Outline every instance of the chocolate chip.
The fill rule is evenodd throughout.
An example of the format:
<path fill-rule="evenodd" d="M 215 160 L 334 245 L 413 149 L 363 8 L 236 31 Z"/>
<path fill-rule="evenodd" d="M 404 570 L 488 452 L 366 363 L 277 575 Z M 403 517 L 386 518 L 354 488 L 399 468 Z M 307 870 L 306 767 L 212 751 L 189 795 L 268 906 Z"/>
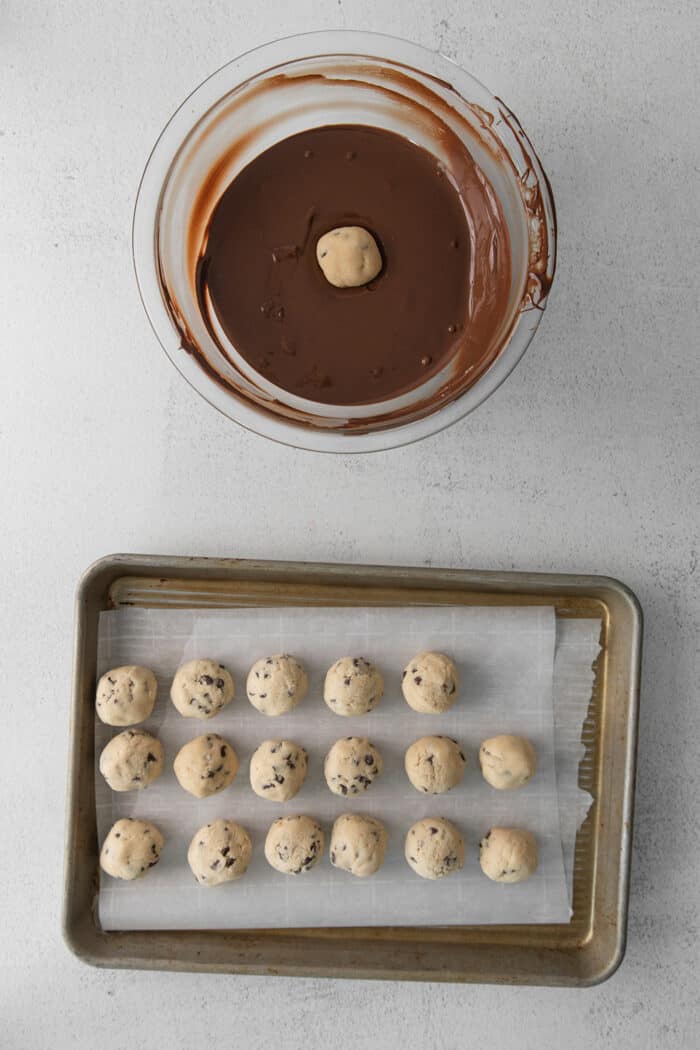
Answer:
<path fill-rule="evenodd" d="M 157 761 L 156 757 L 153 753 L 149 751 L 147 755 L 147 762 L 150 763 L 155 762 Z"/>
<path fill-rule="evenodd" d="M 420 686 L 423 680 L 421 676 L 415 676 L 414 679 L 414 683 L 418 686 Z"/>
<path fill-rule="evenodd" d="M 464 762 L 466 762 L 466 759 L 464 753 L 461 751 L 459 751 L 459 755 L 460 759 Z"/>
<path fill-rule="evenodd" d="M 220 756 L 224 758 L 227 752 L 227 749 L 225 745 L 222 745 L 220 749 Z"/>
<path fill-rule="evenodd" d="M 374 760 L 373 756 L 369 753 L 367 753 L 364 757 L 364 761 L 366 765 L 370 766 L 374 764 Z"/>
<path fill-rule="evenodd" d="M 221 678 L 217 678 L 215 681 L 216 688 L 223 689 L 225 684 L 224 680 Z"/>
<path fill-rule="evenodd" d="M 332 864 L 335 864 L 336 859 L 336 855 L 335 851 L 331 851 L 330 854 L 330 859 Z"/>
<path fill-rule="evenodd" d="M 210 865 L 210 869 L 213 870 L 217 870 L 219 867 L 221 862 L 217 857 Z"/>
<path fill-rule="evenodd" d="M 214 681 L 213 677 L 207 674 L 202 674 L 199 679 L 200 684 L 207 685 L 213 685 Z"/>
<path fill-rule="evenodd" d="M 285 777 L 279 774 L 275 774 L 274 779 L 276 783 L 282 785 L 285 781 Z"/>
<path fill-rule="evenodd" d="M 222 856 L 227 856 L 227 855 L 230 851 L 230 846 L 226 846 L 222 848 L 221 847 L 220 852 Z"/>
<path fill-rule="evenodd" d="M 345 677 L 344 680 L 344 684 L 346 687 L 350 685 L 351 683 L 351 678 L 349 677 Z"/>
<path fill-rule="evenodd" d="M 431 835 L 433 835 L 437 834 L 438 830 L 438 828 L 433 826 L 430 826 L 429 830 Z"/>
<path fill-rule="evenodd" d="M 235 863 L 235 858 L 231 857 L 228 857 L 225 862 L 225 868 L 229 868 L 233 866 Z"/>

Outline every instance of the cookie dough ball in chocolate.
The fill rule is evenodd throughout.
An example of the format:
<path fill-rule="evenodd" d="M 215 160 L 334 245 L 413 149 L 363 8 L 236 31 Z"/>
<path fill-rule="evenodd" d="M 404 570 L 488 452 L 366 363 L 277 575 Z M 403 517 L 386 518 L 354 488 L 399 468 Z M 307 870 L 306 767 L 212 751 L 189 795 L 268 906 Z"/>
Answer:
<path fill-rule="evenodd" d="M 480 864 L 483 872 L 493 881 L 504 883 L 516 883 L 526 880 L 536 871 L 538 864 L 537 844 L 533 834 L 522 829 L 493 827 L 480 842 Z"/>
<path fill-rule="evenodd" d="M 443 712 L 449 709 L 455 701 L 459 682 L 458 670 L 452 660 L 445 654 L 427 651 L 417 654 L 404 670 L 402 678 L 402 692 L 409 706 L 418 712 L 432 714 Z"/>
<path fill-rule="evenodd" d="M 405 769 L 410 782 L 417 790 L 425 793 L 438 794 L 449 791 L 461 782 L 464 773 L 466 761 L 465 756 L 459 744 L 452 739 L 444 736 L 427 736 L 413 743 L 407 750 L 405 756 Z"/>
<path fill-rule="evenodd" d="M 373 875 L 381 866 L 385 858 L 387 835 L 383 824 L 374 817 L 357 814 L 343 814 L 336 819 L 333 826 L 330 842 L 330 860 L 335 867 L 348 872 L 357 877 L 363 878 Z"/>
<path fill-rule="evenodd" d="M 171 698 L 174 705 L 183 717 L 206 719 L 212 718 L 232 701 L 234 694 L 234 684 L 231 674 L 221 663 L 208 659 L 196 659 L 182 665 L 177 671 L 171 687 Z"/>
<path fill-rule="evenodd" d="M 105 872 L 113 877 L 128 880 L 140 878 L 158 863 L 164 842 L 163 835 L 155 825 L 148 821 L 129 818 L 124 818 L 117 821 L 110 830 L 104 842 L 100 855 L 100 866 Z"/>
<path fill-rule="evenodd" d="M 239 765 L 236 753 L 229 742 L 217 734 L 207 734 L 191 740 L 179 750 L 174 762 L 174 772 L 182 788 L 195 797 L 200 798 L 208 797 L 225 789 L 235 778 Z"/>
<path fill-rule="evenodd" d="M 329 283 L 339 288 L 358 287 L 368 283 L 378 275 L 382 268 L 382 258 L 375 239 L 366 229 L 356 226 L 336 228 L 323 235 L 317 242 L 316 253 L 319 265 Z"/>
<path fill-rule="evenodd" d="M 187 855 L 189 865 L 198 882 L 204 886 L 211 887 L 240 878 L 247 870 L 252 854 L 251 838 L 243 827 L 231 820 L 219 819 L 199 829 L 191 841 Z"/>
<path fill-rule="evenodd" d="M 375 778 L 381 774 L 383 766 L 382 756 L 377 749 L 367 738 L 355 737 L 348 737 L 335 742 L 325 758 L 324 767 L 324 775 L 329 789 L 335 794 L 345 796 L 353 796 L 365 791 L 369 788 Z"/>
<path fill-rule="evenodd" d="M 306 751 L 294 742 L 285 740 L 266 740 L 261 743 L 252 756 L 250 764 L 250 781 L 252 789 L 259 797 L 276 802 L 288 801 L 296 795 L 302 786 L 307 774 L 308 763 Z"/>
<path fill-rule="evenodd" d="M 382 675 L 374 665 L 362 657 L 343 657 L 332 666 L 327 673 L 324 688 L 324 700 L 331 710 L 342 716 L 355 716 L 369 713 L 380 703 L 384 689 L 384 683 Z"/>
<path fill-rule="evenodd" d="M 465 845 L 461 834 L 451 822 L 443 818 L 426 818 L 417 822 L 410 828 L 405 841 L 405 852 L 406 860 L 414 871 L 423 878 L 434 880 L 448 876 L 464 867 L 465 855 Z"/>
<path fill-rule="evenodd" d="M 104 748 L 99 758 L 99 769 L 111 789 L 116 792 L 145 789 L 158 778 L 162 772 L 164 756 L 163 746 L 158 739 L 143 730 L 135 729 L 128 729 L 114 737 Z"/>
<path fill-rule="evenodd" d="M 277 716 L 287 713 L 296 707 L 304 698 L 308 689 L 308 678 L 305 670 L 299 661 L 290 655 L 282 654 L 262 658 L 255 663 L 248 674 L 246 687 L 249 701 L 260 712 L 269 716 Z"/>
<path fill-rule="evenodd" d="M 110 670 L 100 678 L 96 693 L 96 710 L 99 717 L 106 724 L 116 726 L 129 726 L 143 721 L 151 715 L 157 696 L 157 684 L 155 676 L 151 670 L 141 666 L 127 665 Z"/>
<path fill-rule="evenodd" d="M 536 755 L 532 744 L 525 738 L 509 735 L 500 735 L 481 742 L 479 759 L 484 779 L 493 787 L 500 790 L 516 789 L 524 785 L 532 778 L 536 770 Z"/>
<path fill-rule="evenodd" d="M 265 842 L 265 856 L 269 864 L 281 873 L 294 875 L 309 871 L 316 864 L 323 854 L 324 842 L 324 835 L 320 824 L 312 818 L 302 815 L 296 815 L 277 819 L 270 827 Z"/>

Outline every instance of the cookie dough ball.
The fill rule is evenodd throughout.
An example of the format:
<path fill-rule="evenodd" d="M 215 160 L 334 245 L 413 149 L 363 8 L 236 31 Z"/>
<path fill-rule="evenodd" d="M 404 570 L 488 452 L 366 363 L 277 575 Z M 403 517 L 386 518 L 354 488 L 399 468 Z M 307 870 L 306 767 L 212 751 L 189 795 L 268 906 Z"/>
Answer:
<path fill-rule="evenodd" d="M 239 762 L 235 751 L 229 742 L 217 734 L 207 734 L 193 739 L 181 748 L 174 761 L 174 772 L 182 788 L 195 797 L 200 798 L 208 797 L 223 790 L 230 785 L 237 773 Z"/>
<path fill-rule="evenodd" d="M 416 790 L 426 793 L 436 794 L 445 793 L 459 784 L 463 777 L 466 763 L 465 755 L 456 741 L 444 736 L 426 736 L 413 743 L 407 750 L 405 756 L 405 768 L 407 776 Z"/>
<path fill-rule="evenodd" d="M 117 821 L 110 830 L 103 844 L 100 856 L 100 866 L 105 872 L 113 877 L 128 880 L 140 878 L 158 863 L 164 842 L 163 834 L 152 822 L 130 818 L 124 818 Z"/>
<path fill-rule="evenodd" d="M 414 871 L 423 878 L 434 880 L 450 875 L 464 867 L 465 858 L 465 845 L 461 834 L 451 822 L 443 818 L 426 818 L 417 822 L 410 828 L 405 841 L 405 852 L 406 860 Z"/>
<path fill-rule="evenodd" d="M 281 873 L 296 875 L 310 870 L 322 856 L 324 845 L 324 835 L 320 824 L 312 818 L 302 815 L 278 818 L 270 827 L 265 842 L 265 856 L 269 864 Z"/>
<path fill-rule="evenodd" d="M 526 880 L 536 871 L 538 864 L 537 844 L 533 834 L 522 829 L 496 827 L 491 829 L 480 843 L 480 864 L 483 872 L 493 881 L 504 883 L 516 883 Z"/>
<path fill-rule="evenodd" d="M 500 735 L 483 741 L 480 747 L 479 759 L 484 779 L 493 787 L 500 790 L 516 789 L 524 785 L 532 778 L 536 770 L 536 755 L 532 744 L 525 738 L 509 735 Z"/>
<path fill-rule="evenodd" d="M 164 753 L 163 747 L 159 740 L 145 731 L 129 729 L 115 736 L 104 748 L 99 758 L 99 769 L 111 789 L 116 792 L 122 792 L 146 788 L 160 776 L 163 767 Z"/>
<path fill-rule="evenodd" d="M 385 857 L 387 837 L 384 825 L 374 817 L 356 814 L 343 814 L 337 818 L 333 825 L 330 842 L 330 860 L 333 865 L 358 877 L 363 878 L 373 875 L 381 866 Z"/>
<path fill-rule="evenodd" d="M 203 719 L 212 718 L 231 702 L 234 696 L 234 683 L 230 673 L 221 663 L 208 659 L 197 659 L 184 664 L 177 671 L 172 684 L 170 693 L 173 704 L 182 716 Z"/>
<path fill-rule="evenodd" d="M 343 657 L 332 666 L 327 673 L 324 688 L 324 700 L 331 710 L 342 716 L 355 716 L 369 713 L 380 703 L 384 689 L 384 683 L 382 675 L 374 665 L 362 657 Z"/>
<path fill-rule="evenodd" d="M 402 680 L 402 691 L 407 703 L 417 712 L 432 714 L 443 712 L 449 709 L 455 701 L 459 682 L 458 670 L 452 660 L 444 654 L 436 652 L 421 652 L 413 658 L 403 671 Z"/>
<path fill-rule="evenodd" d="M 247 870 L 252 854 L 252 847 L 249 835 L 241 825 L 227 819 L 219 819 L 199 829 L 191 841 L 187 855 L 189 865 L 198 882 L 205 886 L 211 887 L 240 878 Z"/>
<path fill-rule="evenodd" d="M 299 791 L 303 784 L 307 774 L 308 760 L 306 751 L 294 742 L 285 740 L 266 740 L 261 743 L 252 756 L 250 764 L 250 781 L 252 789 L 259 797 L 276 802 L 283 802 L 292 799 Z"/>
<path fill-rule="evenodd" d="M 157 681 L 152 671 L 144 667 L 131 665 L 114 668 L 106 673 L 99 680 L 96 692 L 96 711 L 102 722 L 114 726 L 130 726 L 143 721 L 151 715 L 157 696 Z"/>
<path fill-rule="evenodd" d="M 270 716 L 277 716 L 287 713 L 296 707 L 304 698 L 308 689 L 308 678 L 304 668 L 298 660 L 289 655 L 281 654 L 260 659 L 253 666 L 248 675 L 246 688 L 249 701 L 261 713 Z"/>
<path fill-rule="evenodd" d="M 379 274 L 382 268 L 382 258 L 375 239 L 366 229 L 356 226 L 335 228 L 318 239 L 316 250 L 317 260 L 322 271 L 329 283 L 338 288 L 357 287 L 367 284 Z"/>
<path fill-rule="evenodd" d="M 324 775 L 329 789 L 336 795 L 356 795 L 367 790 L 375 778 L 381 774 L 383 767 L 382 757 L 377 749 L 367 738 L 349 737 L 337 740 L 326 756 L 324 764 Z"/>

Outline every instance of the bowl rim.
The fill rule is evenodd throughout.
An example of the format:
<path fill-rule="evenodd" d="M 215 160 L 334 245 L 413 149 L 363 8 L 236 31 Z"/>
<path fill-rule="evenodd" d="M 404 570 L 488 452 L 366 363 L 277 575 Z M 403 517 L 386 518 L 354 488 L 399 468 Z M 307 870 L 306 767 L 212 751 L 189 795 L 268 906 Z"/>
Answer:
<path fill-rule="evenodd" d="M 246 404 L 221 387 L 182 346 L 180 333 L 174 324 L 162 296 L 156 249 L 156 227 L 162 192 L 174 158 L 189 132 L 209 109 L 241 83 L 280 64 L 327 56 L 369 57 L 412 66 L 421 74 L 445 80 L 454 92 L 469 103 L 486 103 L 486 109 L 499 108 L 535 175 L 547 231 L 546 272 L 551 280 L 556 266 L 556 215 L 550 184 L 530 140 L 512 111 L 474 76 L 449 57 L 408 40 L 388 34 L 342 29 L 287 35 L 253 47 L 226 62 L 192 89 L 165 123 L 150 152 L 139 183 L 132 218 L 132 259 L 139 297 L 151 327 L 168 358 L 188 384 L 215 409 L 250 432 L 300 450 L 356 454 L 402 447 L 438 433 L 476 409 L 501 386 L 523 357 L 539 325 L 547 300 L 546 293 L 534 308 L 520 311 L 499 355 L 479 379 L 460 396 L 416 420 L 363 433 L 350 433 L 335 429 L 302 426 L 272 416 Z M 233 71 L 241 74 L 235 83 L 229 83 Z"/>

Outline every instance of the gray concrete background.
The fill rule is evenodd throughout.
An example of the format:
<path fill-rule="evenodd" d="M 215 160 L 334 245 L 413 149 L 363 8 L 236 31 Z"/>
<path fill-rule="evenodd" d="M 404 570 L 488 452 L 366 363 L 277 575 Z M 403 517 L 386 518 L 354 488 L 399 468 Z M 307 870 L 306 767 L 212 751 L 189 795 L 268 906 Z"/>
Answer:
<path fill-rule="evenodd" d="M 510 3 L 269 0 L 264 6 L 219 2 L 38 3 L 6 0 L 0 7 L 0 300 L 3 404 L 0 412 L 2 701 L 6 728 L 2 747 L 0 1041 L 3 1048 L 265 1046 L 297 1048 L 497 1045 L 637 1048 L 691 1045 L 697 1025 L 698 843 L 698 496 L 698 240 L 697 5 L 689 2 Z M 621 970 L 606 986 L 586 991 L 391 985 L 91 971 L 72 958 L 60 942 L 59 917 L 73 593 L 78 574 L 95 557 L 118 550 L 601 572 L 621 577 L 639 593 L 647 619 L 629 949 Z M 214 412 L 183 383 L 160 350 L 141 311 L 131 269 L 129 237 L 134 195 L 147 153 L 168 115 L 192 87 L 231 56 L 278 34 L 342 26 L 388 31 L 445 51 L 507 100 L 532 136 L 554 185 L 560 223 L 559 275 L 539 336 L 515 374 L 477 414 L 420 446 L 367 458 L 321 458 L 280 448 L 243 432 Z"/>

